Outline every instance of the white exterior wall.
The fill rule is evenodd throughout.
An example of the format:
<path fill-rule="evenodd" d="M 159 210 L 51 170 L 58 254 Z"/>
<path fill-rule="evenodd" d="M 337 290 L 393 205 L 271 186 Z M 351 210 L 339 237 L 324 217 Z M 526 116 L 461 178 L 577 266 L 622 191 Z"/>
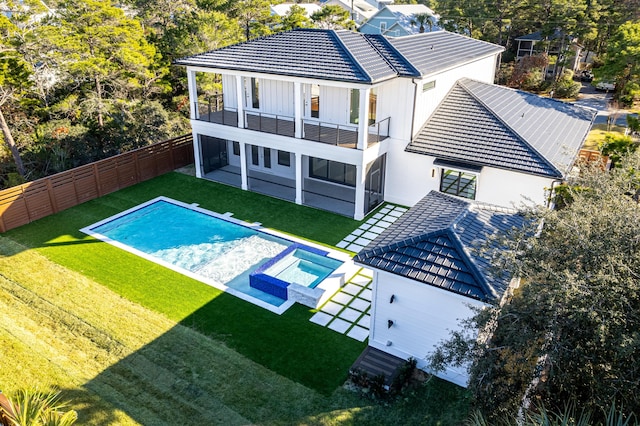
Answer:
<path fill-rule="evenodd" d="M 404 359 L 415 358 L 419 368 L 426 369 L 427 365 L 426 356 L 431 353 L 440 342 L 449 338 L 452 330 L 460 329 L 459 321 L 474 314 L 468 305 L 484 306 L 481 302 L 425 284 L 382 271 L 374 271 L 372 307 L 372 320 L 369 341 L 369 345 Z M 468 373 L 465 367 L 456 368 L 452 367 L 437 375 L 441 378 L 464 387 L 468 385 Z M 393 325 L 388 327 L 388 320 L 393 320 Z M 390 304 L 390 298 L 394 294 L 394 301 Z"/>
<path fill-rule="evenodd" d="M 276 80 L 259 79 L 259 102 L 260 106 L 259 111 L 267 113 L 294 117 L 294 85 L 292 82 Z"/>
<path fill-rule="evenodd" d="M 433 165 L 435 158 L 430 156 L 405 152 L 406 145 L 397 142 L 390 145 L 391 152 L 387 157 L 387 171 L 385 191 L 385 200 L 391 202 L 403 205 L 412 206 L 432 190 L 438 191 L 440 186 L 440 177 L 442 166 Z M 554 179 L 484 166 L 477 179 L 476 200 L 506 207 L 518 206 L 523 202 L 527 203 L 534 202 L 541 205 L 546 203 L 546 194 L 545 190 L 551 187 Z"/>
<path fill-rule="evenodd" d="M 237 108 L 237 91 L 236 78 L 234 75 L 224 74 L 222 76 L 223 91 L 223 95 L 224 107 Z"/>

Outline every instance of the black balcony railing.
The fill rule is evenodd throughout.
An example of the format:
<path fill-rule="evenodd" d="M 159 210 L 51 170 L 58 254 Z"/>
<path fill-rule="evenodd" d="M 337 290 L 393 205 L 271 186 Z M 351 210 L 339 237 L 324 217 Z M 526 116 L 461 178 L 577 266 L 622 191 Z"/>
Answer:
<path fill-rule="evenodd" d="M 262 132 L 276 134 L 283 136 L 295 137 L 295 121 L 294 117 L 251 111 L 247 111 L 245 114 L 245 128 Z"/>
<path fill-rule="evenodd" d="M 218 94 L 207 98 L 205 100 L 196 102 L 196 104 L 197 120 L 238 127 L 238 113 L 236 108 L 227 107 L 225 108 L 222 94 Z"/>
<path fill-rule="evenodd" d="M 369 125 L 368 130 L 368 144 L 370 145 L 381 141 L 389 137 L 390 121 L 390 117 L 387 118 Z"/>
<path fill-rule="evenodd" d="M 357 148 L 358 134 L 357 126 L 349 125 L 342 125 L 322 122 L 314 120 L 303 120 L 303 139 L 315 141 L 333 145 L 353 148 Z"/>

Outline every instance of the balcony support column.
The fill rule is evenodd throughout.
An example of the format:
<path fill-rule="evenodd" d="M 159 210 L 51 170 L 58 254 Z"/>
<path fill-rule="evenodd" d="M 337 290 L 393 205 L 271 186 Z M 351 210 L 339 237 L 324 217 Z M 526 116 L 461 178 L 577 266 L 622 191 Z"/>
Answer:
<path fill-rule="evenodd" d="M 294 126 L 295 132 L 294 137 L 300 139 L 302 138 L 302 118 L 303 114 L 302 91 L 302 86 L 300 82 L 294 82 Z"/>
<path fill-rule="evenodd" d="M 196 72 L 188 68 L 187 71 L 188 87 L 190 102 L 190 119 L 195 120 L 199 119 L 197 107 L 198 98 L 196 76 Z"/>
<path fill-rule="evenodd" d="M 368 143 L 368 128 L 369 104 L 370 88 L 365 89 L 360 89 L 359 92 L 360 97 L 359 102 L 360 106 L 359 117 L 358 134 L 357 149 L 362 150 L 366 150 Z"/>
<path fill-rule="evenodd" d="M 235 75 L 236 83 L 236 98 L 237 108 L 238 128 L 245 128 L 244 117 L 244 95 L 243 97 L 244 92 L 243 79 L 241 75 Z M 243 178 L 243 186 L 245 181 Z"/>
<path fill-rule="evenodd" d="M 194 132 L 192 133 L 193 137 L 194 159 L 195 174 L 197 178 L 202 178 L 202 162 L 201 158 L 200 139 L 199 135 Z"/>
<path fill-rule="evenodd" d="M 247 153 L 246 143 L 240 142 L 240 155 L 241 177 L 241 189 L 248 190 L 248 184 L 247 163 L 247 158 L 246 151 Z"/>
<path fill-rule="evenodd" d="M 303 205 L 303 172 L 302 174 L 303 166 L 302 161 L 303 155 L 297 151 L 294 156 L 295 166 L 296 190 L 295 199 L 295 203 L 299 205 Z"/>
<path fill-rule="evenodd" d="M 355 203 L 354 220 L 362 220 L 364 217 L 365 186 L 366 175 L 365 171 L 366 165 L 362 164 L 356 164 L 356 178 L 355 199 Z"/>

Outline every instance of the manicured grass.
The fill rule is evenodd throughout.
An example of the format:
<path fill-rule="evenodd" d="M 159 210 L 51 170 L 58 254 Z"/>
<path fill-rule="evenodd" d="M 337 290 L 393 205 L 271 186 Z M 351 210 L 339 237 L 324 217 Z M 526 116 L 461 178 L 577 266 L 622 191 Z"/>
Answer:
<path fill-rule="evenodd" d="M 611 126 L 611 130 L 607 131 L 607 124 L 594 124 L 584 143 L 583 148 L 593 150 L 598 150 L 599 144 L 604 141 L 606 134 L 611 133 L 623 135 L 625 128 L 622 126 Z"/>
<path fill-rule="evenodd" d="M 461 424 L 468 409 L 467 394 L 462 389 L 435 379 L 414 396 L 385 408 L 341 389 L 349 367 L 366 345 L 309 322 L 312 311 L 297 304 L 279 316 L 117 248 L 80 234 L 78 229 L 162 194 L 218 212 L 233 212 L 236 217 L 332 246 L 360 223 L 353 220 L 181 175 L 174 172 L 60 213 L 0 236 L 0 310 L 8 313 L 0 328 L 0 358 L 12 360 L 15 369 L 0 368 L 0 382 L 6 391 L 35 383 L 63 388 L 66 397 L 72 399 L 85 424 L 254 424 Z"/>

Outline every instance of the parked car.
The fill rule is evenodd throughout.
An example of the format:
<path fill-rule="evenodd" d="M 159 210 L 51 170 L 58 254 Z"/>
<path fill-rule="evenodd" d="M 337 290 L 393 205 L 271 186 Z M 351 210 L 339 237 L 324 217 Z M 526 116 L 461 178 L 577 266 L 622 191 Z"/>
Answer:
<path fill-rule="evenodd" d="M 580 75 L 580 80 L 583 81 L 590 82 L 592 81 L 594 77 L 593 73 L 589 70 L 583 70 Z"/>
<path fill-rule="evenodd" d="M 598 82 L 595 86 L 596 90 L 605 91 L 614 91 L 615 89 L 615 83 L 607 81 L 600 81 L 602 82 Z"/>

